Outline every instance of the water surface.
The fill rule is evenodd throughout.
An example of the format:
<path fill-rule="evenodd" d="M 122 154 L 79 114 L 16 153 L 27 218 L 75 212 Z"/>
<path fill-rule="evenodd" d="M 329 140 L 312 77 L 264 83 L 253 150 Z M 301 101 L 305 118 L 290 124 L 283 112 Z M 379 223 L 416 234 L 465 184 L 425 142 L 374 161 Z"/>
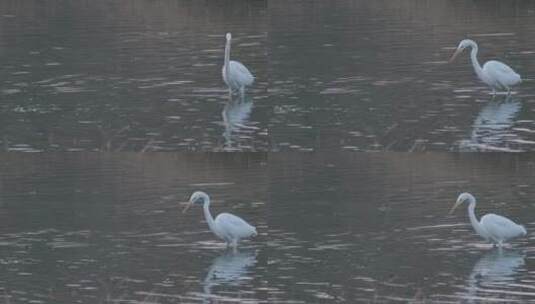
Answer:
<path fill-rule="evenodd" d="M 322 150 L 391 151 L 514 151 L 535 150 L 534 102 L 535 4 L 530 0 L 504 1 L 437 1 L 411 0 L 400 2 L 385 1 L 345 0 L 332 3 L 318 0 L 272 1 L 102 1 L 67 3 L 63 1 L 25 1 L 7 0 L 0 4 L 0 137 L 3 150 L 20 151 L 298 151 Z M 477 40 L 480 47 L 480 62 L 499 58 L 523 75 L 524 81 L 510 98 L 489 96 L 489 91 L 475 76 L 466 53 L 451 65 L 446 63 L 460 40 L 467 37 Z M 244 63 L 257 78 L 244 101 L 234 97 L 233 104 L 248 104 L 236 118 L 241 120 L 237 125 L 253 127 L 229 132 L 224 116 L 229 100 L 221 75 L 225 32 L 233 32 L 232 57 Z M 481 120 L 488 115 L 505 120 Z"/>
<path fill-rule="evenodd" d="M 535 4 L 531 1 L 502 1 L 498 2 L 472 1 L 370 1 L 360 0 L 328 2 L 322 1 L 269 1 L 271 21 L 269 40 L 272 102 L 275 109 L 269 128 L 276 150 L 337 150 L 366 151 L 375 150 L 414 151 L 431 150 L 452 151 L 533 150 L 535 129 L 533 113 L 535 92 L 533 82 L 535 50 L 533 28 L 535 20 Z M 453 64 L 446 63 L 463 38 L 472 38 L 479 43 L 479 56 L 481 63 L 494 58 L 505 61 L 523 76 L 524 82 L 509 101 L 503 96 L 492 98 L 487 87 L 476 78 L 467 51 Z M 488 111 L 489 104 L 510 102 L 519 104 L 514 112 L 494 108 L 494 116 L 508 116 L 497 141 L 467 144 L 467 140 L 473 140 L 474 129 L 481 128 L 476 119 Z"/>
<path fill-rule="evenodd" d="M 381 154 L 181 154 L 80 154 L 0 155 L 0 299 L 7 303 L 239 303 L 303 303 L 406 302 L 416 300 L 451 303 L 488 301 L 535 302 L 533 257 L 535 223 L 531 216 L 534 212 L 535 159 L 529 155 Z M 525 225 L 530 234 L 499 251 L 484 243 L 471 229 L 464 206 L 451 216 L 447 214 L 460 191 L 471 191 L 478 199 L 477 216 L 492 212 L 507 216 Z M 206 190 L 212 197 L 212 214 L 228 211 L 241 216 L 258 227 L 259 236 L 251 241 L 244 241 L 236 253 L 228 250 L 208 229 L 200 208 L 193 208 L 184 215 L 180 211 L 193 190 Z"/>
<path fill-rule="evenodd" d="M 8 150 L 42 150 L 155 151 L 219 151 L 227 149 L 222 112 L 229 98 L 221 78 L 221 67 L 223 63 L 224 34 L 228 31 L 235 35 L 233 54 L 248 65 L 256 76 L 256 83 L 248 98 L 255 106 L 247 121 L 258 128 L 247 142 L 239 146 L 242 151 L 268 150 L 266 118 L 265 89 L 267 83 L 266 62 L 267 10 L 265 1 L 176 1 L 172 0 L 146 1 L 98 1 L 69 3 L 54 0 L 45 2 L 35 1 L 3 1 L 0 10 L 5 15 L 0 17 L 0 60 L 4 63 L 1 71 L 0 96 L 2 103 L 0 110 L 0 130 L 4 148 Z"/>

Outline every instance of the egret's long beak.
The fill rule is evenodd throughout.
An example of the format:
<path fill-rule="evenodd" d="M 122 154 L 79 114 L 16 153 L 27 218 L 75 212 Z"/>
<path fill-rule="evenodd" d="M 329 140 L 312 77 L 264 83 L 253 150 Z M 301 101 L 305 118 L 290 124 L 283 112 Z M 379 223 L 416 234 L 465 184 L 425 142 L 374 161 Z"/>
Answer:
<path fill-rule="evenodd" d="M 457 49 L 456 50 L 452 56 L 449 61 L 450 63 L 454 61 L 455 59 L 463 50 L 462 47 L 460 50 L 459 48 Z"/>
<path fill-rule="evenodd" d="M 455 204 L 453 206 L 449 212 L 449 214 L 452 214 L 458 206 L 462 204 L 462 201 L 457 200 Z"/>
<path fill-rule="evenodd" d="M 183 214 L 186 213 L 186 212 L 190 207 L 192 204 L 193 203 L 189 202 L 188 203 L 182 211 Z"/>

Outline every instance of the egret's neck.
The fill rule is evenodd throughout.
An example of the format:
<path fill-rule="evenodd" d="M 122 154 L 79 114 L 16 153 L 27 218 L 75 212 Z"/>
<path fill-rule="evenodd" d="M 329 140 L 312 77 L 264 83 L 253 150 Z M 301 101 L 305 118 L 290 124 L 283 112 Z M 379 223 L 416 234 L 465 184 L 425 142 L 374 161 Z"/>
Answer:
<path fill-rule="evenodd" d="M 480 79 L 483 79 L 483 75 L 482 68 L 479 63 L 477 58 L 478 48 L 477 43 L 476 45 L 475 43 L 471 45 L 472 50 L 471 51 L 471 61 L 473 66 L 476 73 Z"/>
<path fill-rule="evenodd" d="M 476 217 L 475 212 L 475 208 L 476 204 L 475 202 L 471 202 L 468 207 L 469 218 L 472 225 L 475 231 L 479 234 L 485 238 L 487 238 L 487 234 L 483 227 L 481 225 Z"/>
<path fill-rule="evenodd" d="M 231 40 L 227 40 L 226 43 L 225 51 L 224 64 L 225 68 L 225 72 L 228 77 L 230 69 L 229 66 L 230 56 Z"/>
<path fill-rule="evenodd" d="M 209 198 L 208 201 L 207 199 L 203 205 L 203 208 L 205 219 L 206 220 L 208 224 L 210 229 L 215 233 L 215 222 L 210 212 L 209 207 L 210 203 Z"/>

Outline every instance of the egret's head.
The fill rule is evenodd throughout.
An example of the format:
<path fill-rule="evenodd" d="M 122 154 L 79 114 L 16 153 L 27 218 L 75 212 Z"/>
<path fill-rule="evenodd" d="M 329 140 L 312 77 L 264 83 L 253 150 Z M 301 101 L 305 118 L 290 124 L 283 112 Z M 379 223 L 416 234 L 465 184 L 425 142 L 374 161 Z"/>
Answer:
<path fill-rule="evenodd" d="M 232 36 L 230 32 L 226 34 L 226 40 L 229 41 L 232 39 Z"/>
<path fill-rule="evenodd" d="M 475 43 L 473 40 L 469 39 L 463 39 L 459 44 L 456 50 L 450 59 L 449 62 L 452 62 L 462 51 L 468 47 L 472 47 L 476 44 Z"/>
<path fill-rule="evenodd" d="M 472 194 L 465 192 L 466 193 L 461 193 L 458 197 L 456 202 L 452 208 L 449 213 L 452 214 L 455 210 L 457 207 L 466 202 L 466 203 L 470 203 L 474 202 L 475 204 L 475 198 Z"/>
<path fill-rule="evenodd" d="M 476 43 L 473 40 L 469 39 L 463 39 L 459 44 L 457 49 L 465 49 L 465 48 L 473 46 Z"/>
<path fill-rule="evenodd" d="M 183 212 L 184 213 L 189 209 L 191 205 L 195 204 L 203 206 L 202 205 L 209 201 L 209 197 L 205 192 L 199 191 L 195 191 L 191 196 L 188 203 L 184 209 Z"/>

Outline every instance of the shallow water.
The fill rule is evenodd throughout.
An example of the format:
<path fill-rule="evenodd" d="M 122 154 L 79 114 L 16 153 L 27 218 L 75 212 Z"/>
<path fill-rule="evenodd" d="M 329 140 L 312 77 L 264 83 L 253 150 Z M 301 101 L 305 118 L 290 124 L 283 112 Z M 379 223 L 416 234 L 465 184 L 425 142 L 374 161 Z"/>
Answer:
<path fill-rule="evenodd" d="M 493 301 L 535 302 L 533 256 L 535 240 L 532 235 L 535 225 L 531 215 L 534 211 L 535 158 L 529 155 L 387 154 L 181 154 L 82 154 L 49 154 L 42 156 L 15 154 L 0 155 L 0 298 L 6 303 L 238 303 L 273 303 L 406 302 L 413 299 L 447 303 Z M 501 252 L 483 243 L 469 225 L 465 209 L 461 208 L 453 215 L 446 215 L 460 191 L 471 191 L 479 200 L 477 215 L 493 212 L 507 216 L 525 225 L 529 233 L 528 237 L 516 240 Z M 243 217 L 258 227 L 259 237 L 242 243 L 237 253 L 229 252 L 209 231 L 199 208 L 194 208 L 184 215 L 181 210 L 190 193 L 202 188 L 213 196 L 212 213 L 230 211 Z"/>
<path fill-rule="evenodd" d="M 2 101 L 0 127 L 5 150 L 39 150 L 163 151 L 168 150 L 191 151 L 219 151 L 228 149 L 222 115 L 228 96 L 221 79 L 221 70 L 225 30 L 235 33 L 233 54 L 251 66 L 256 76 L 256 83 L 249 99 L 256 104 L 247 122 L 259 128 L 239 148 L 244 151 L 268 150 L 265 92 L 267 81 L 266 65 L 267 9 L 264 1 L 145 1 L 141 0 L 112 2 L 99 0 L 81 3 L 67 3 L 53 0 L 45 3 L 40 1 L 2 1 L 0 9 L 5 15 L 0 17 L 0 59 L 3 63 L 0 94 Z"/>
<path fill-rule="evenodd" d="M 312 150 L 409 151 L 433 150 L 446 151 L 506 151 L 535 150 L 534 88 L 535 54 L 535 4 L 531 1 L 437 1 L 411 0 L 402 2 L 349 0 L 332 3 L 318 0 L 270 1 L 96 1 L 66 4 L 62 1 L 25 1 L 7 0 L 0 3 L 0 138 L 3 149 L 14 151 L 93 151 L 308 151 Z M 492 100 L 486 87 L 477 80 L 465 53 L 454 64 L 445 64 L 458 43 L 465 36 L 479 41 L 481 62 L 498 58 L 510 64 L 525 80 L 508 101 L 501 95 Z M 223 116 L 229 98 L 221 77 L 224 35 L 228 30 L 234 34 L 232 57 L 246 64 L 256 76 L 256 82 L 243 103 L 249 104 L 248 114 L 235 116 L 240 127 L 230 133 Z M 489 113 L 507 120 L 498 122 L 499 130 L 477 119 Z M 518 110 L 508 111 L 492 103 L 516 103 Z"/>
<path fill-rule="evenodd" d="M 535 98 L 533 79 L 535 48 L 533 29 L 535 17 L 535 4 L 531 1 L 486 2 L 482 1 L 339 1 L 335 3 L 320 1 L 276 1 L 269 1 L 271 19 L 270 36 L 271 99 L 275 108 L 280 110 L 270 120 L 270 134 L 274 140 L 274 146 L 282 150 L 324 149 L 368 151 L 373 150 L 417 151 L 426 150 L 456 151 L 461 150 L 533 150 L 535 123 L 533 113 Z M 498 58 L 510 65 L 524 77 L 524 83 L 516 91 L 512 99 L 520 105 L 520 110 L 512 114 L 499 140 L 489 143 L 465 145 L 475 131 L 474 122 L 492 102 L 487 88 L 477 80 L 466 52 L 451 64 L 446 64 L 460 40 L 468 37 L 479 42 L 479 57 L 481 62 Z M 505 96 L 497 96 L 494 102 L 503 102 Z"/>

